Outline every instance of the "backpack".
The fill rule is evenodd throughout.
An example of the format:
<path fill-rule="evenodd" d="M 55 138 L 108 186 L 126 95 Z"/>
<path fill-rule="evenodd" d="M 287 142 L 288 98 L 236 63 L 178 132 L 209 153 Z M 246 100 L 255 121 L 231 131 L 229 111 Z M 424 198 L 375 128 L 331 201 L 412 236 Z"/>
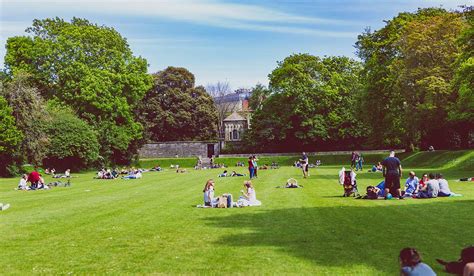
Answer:
<path fill-rule="evenodd" d="M 218 197 L 217 208 L 227 208 L 227 198 L 223 196 L 220 196 Z"/>

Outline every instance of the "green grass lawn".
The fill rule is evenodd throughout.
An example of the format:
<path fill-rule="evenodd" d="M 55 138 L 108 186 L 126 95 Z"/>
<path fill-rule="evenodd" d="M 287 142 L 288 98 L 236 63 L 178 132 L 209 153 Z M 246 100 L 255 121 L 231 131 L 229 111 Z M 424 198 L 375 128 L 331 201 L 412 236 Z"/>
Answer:
<path fill-rule="evenodd" d="M 207 170 L 178 174 L 171 170 L 145 173 L 142 180 L 94 180 L 93 173 L 75 174 L 70 188 L 55 188 L 49 191 L 13 191 L 19 179 L 0 179 L 0 202 L 10 202 L 11 208 L 0 213 L 0 274 L 42 274 L 165 273 L 206 274 L 229 273 L 262 274 L 323 274 L 336 275 L 357 274 L 364 275 L 397 274 L 399 269 L 397 257 L 401 247 L 417 247 L 426 262 L 438 273 L 442 272 L 434 258 L 457 259 L 461 248 L 474 243 L 474 183 L 454 182 L 459 177 L 474 176 L 474 171 L 464 167 L 450 166 L 437 162 L 436 167 L 428 168 L 429 163 L 423 163 L 423 170 L 414 168 L 418 175 L 425 171 L 445 173 L 452 189 L 464 197 L 423 200 L 358 200 L 351 198 L 343 198 L 337 175 L 340 166 L 326 166 L 311 170 L 310 179 L 303 179 L 300 170 L 290 167 L 259 172 L 259 178 L 254 181 L 258 198 L 264 204 L 259 207 L 224 209 L 200 209 L 192 206 L 202 203 L 202 189 L 207 178 L 215 178 L 217 194 L 229 192 L 237 197 L 246 177 L 216 178 L 220 170 Z M 363 172 L 358 174 L 359 190 L 381 181 L 381 174 Z M 304 189 L 275 189 L 291 177 L 296 177 Z M 244 168 L 235 169 L 244 173 Z"/>

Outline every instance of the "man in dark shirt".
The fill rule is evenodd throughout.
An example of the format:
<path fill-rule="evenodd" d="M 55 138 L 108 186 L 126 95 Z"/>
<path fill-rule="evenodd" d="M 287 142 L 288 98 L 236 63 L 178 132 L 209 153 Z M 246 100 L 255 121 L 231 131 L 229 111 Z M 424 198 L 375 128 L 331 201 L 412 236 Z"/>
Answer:
<path fill-rule="evenodd" d="M 391 151 L 389 157 L 382 161 L 383 171 L 383 175 L 385 178 L 385 198 L 387 199 L 388 193 L 394 194 L 395 190 L 399 199 L 404 199 L 401 195 L 400 188 L 400 179 L 402 176 L 402 170 L 401 163 L 399 159 L 395 157 L 395 152 Z"/>

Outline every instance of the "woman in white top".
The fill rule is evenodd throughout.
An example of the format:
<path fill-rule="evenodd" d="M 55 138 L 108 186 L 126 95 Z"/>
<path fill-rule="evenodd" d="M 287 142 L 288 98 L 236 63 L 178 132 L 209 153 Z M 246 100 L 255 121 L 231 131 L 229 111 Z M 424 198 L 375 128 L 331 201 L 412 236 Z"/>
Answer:
<path fill-rule="evenodd" d="M 238 205 L 241 206 L 260 206 L 261 202 L 260 201 L 256 199 L 256 193 L 251 181 L 245 181 L 244 184 L 244 189 L 246 190 L 241 190 L 242 194 L 238 201 Z"/>
<path fill-rule="evenodd" d="M 23 174 L 21 179 L 20 180 L 18 187 L 19 190 L 28 190 L 30 189 L 28 185 L 27 187 L 27 178 L 28 178 L 27 174 Z"/>
<path fill-rule="evenodd" d="M 214 198 L 214 181 L 211 179 L 209 179 L 206 183 L 204 189 L 203 188 L 204 198 L 204 206 L 207 206 L 212 207 L 212 202 Z"/>

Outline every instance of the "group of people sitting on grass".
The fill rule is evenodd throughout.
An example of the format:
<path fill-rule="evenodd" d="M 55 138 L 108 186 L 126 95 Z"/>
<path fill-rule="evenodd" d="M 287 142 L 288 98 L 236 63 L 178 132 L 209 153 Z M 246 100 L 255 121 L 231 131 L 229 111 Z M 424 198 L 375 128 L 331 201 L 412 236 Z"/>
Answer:
<path fill-rule="evenodd" d="M 130 169 L 123 168 L 120 172 L 117 168 L 112 169 L 107 169 L 103 168 L 97 172 L 97 174 L 96 178 L 99 179 L 117 179 L 122 175 L 121 179 L 137 179 L 142 178 L 142 174 L 145 170 L 132 168 Z"/>
<path fill-rule="evenodd" d="M 244 181 L 243 187 L 245 188 L 241 191 L 241 195 L 238 200 L 234 203 L 232 194 L 226 193 L 219 196 L 215 197 L 215 182 L 210 178 L 206 183 L 203 190 L 204 198 L 204 205 L 199 205 L 196 207 L 207 208 L 230 208 L 237 207 L 256 206 L 260 206 L 261 202 L 256 199 L 256 193 L 251 181 Z"/>
<path fill-rule="evenodd" d="M 400 271 L 400 275 L 413 276 L 435 276 L 436 274 L 430 266 L 423 262 L 421 256 L 415 248 L 405 248 L 400 251 L 399 255 L 399 259 L 401 268 Z M 444 270 L 449 273 L 457 275 L 468 276 L 474 276 L 474 246 L 470 246 L 465 248 L 461 251 L 461 255 L 459 260 L 450 262 L 439 259 L 435 259 L 438 263 L 444 266 Z"/>
<path fill-rule="evenodd" d="M 363 198 L 372 199 L 378 199 L 379 197 L 383 197 L 389 200 L 393 195 L 398 196 L 400 195 L 403 198 L 419 198 L 421 199 L 428 198 L 445 197 L 462 196 L 455 193 L 450 190 L 449 184 L 442 174 L 438 173 L 437 174 L 431 173 L 424 173 L 421 179 L 416 176 L 415 172 L 411 171 L 405 183 L 404 190 L 391 191 L 387 194 L 384 181 L 380 182 L 377 186 L 368 186 L 366 190 L 368 194 Z"/>
<path fill-rule="evenodd" d="M 46 184 L 44 179 L 38 171 L 36 167 L 35 170 L 28 174 L 23 174 L 20 180 L 18 185 L 17 190 L 21 190 L 25 191 L 32 190 L 45 190 L 49 189 L 53 187 L 62 186 L 66 187 L 71 185 L 69 180 L 65 183 L 60 182 L 62 181 L 57 181 Z M 53 175 L 54 178 L 70 178 L 70 171 L 71 170 L 67 169 L 64 175 Z M 50 173 L 51 175 L 51 170 Z"/>

